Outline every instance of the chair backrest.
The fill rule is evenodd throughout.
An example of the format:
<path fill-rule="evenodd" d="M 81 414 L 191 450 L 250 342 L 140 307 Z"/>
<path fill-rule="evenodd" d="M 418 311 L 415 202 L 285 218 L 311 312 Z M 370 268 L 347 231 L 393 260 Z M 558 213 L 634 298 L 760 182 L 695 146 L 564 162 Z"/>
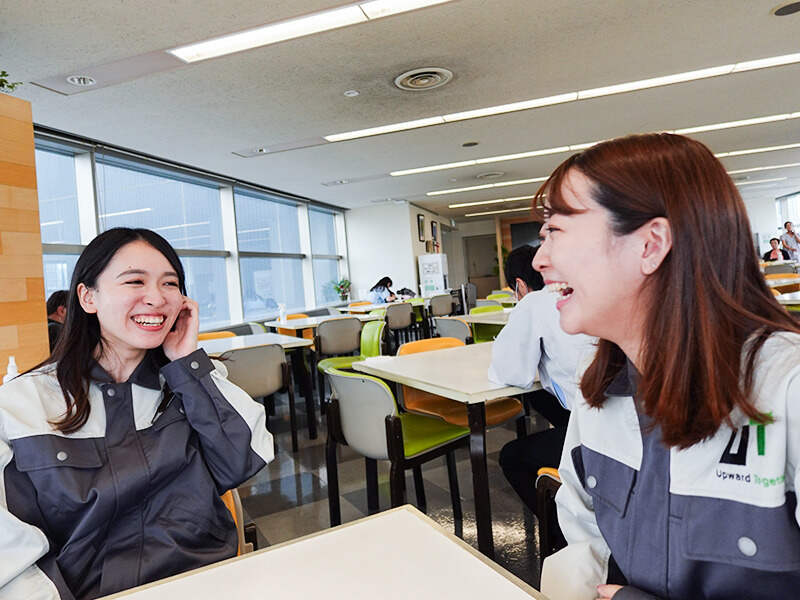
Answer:
<path fill-rule="evenodd" d="M 253 551 L 253 544 L 245 542 L 244 529 L 244 516 L 240 496 L 235 488 L 226 492 L 220 497 L 233 518 L 237 532 L 238 544 L 238 549 L 237 554 L 240 555 Z"/>
<path fill-rule="evenodd" d="M 389 329 L 402 329 L 408 327 L 412 324 L 414 317 L 414 311 L 412 305 L 407 303 L 388 305 L 386 311 L 386 321 Z"/>
<path fill-rule="evenodd" d="M 502 308 L 502 304 L 496 300 L 484 299 L 480 299 L 476 301 L 475 307 L 479 307 L 494 306 Z M 470 309 L 470 314 L 472 314 L 472 309 Z"/>
<path fill-rule="evenodd" d="M 340 355 L 354 352 L 359 350 L 360 344 L 361 321 L 354 317 L 343 317 L 323 321 L 317 326 L 316 341 L 316 351 L 322 355 Z"/>
<path fill-rule="evenodd" d="M 361 374 L 353 374 L 331 368 L 325 371 L 339 407 L 339 414 L 342 433 L 348 445 L 363 456 L 379 460 L 388 460 L 388 448 L 386 438 L 385 417 L 396 415 L 398 411 L 393 394 L 386 384 L 377 378 Z"/>
<path fill-rule="evenodd" d="M 252 334 L 256 334 L 265 333 L 266 329 L 263 324 L 256 322 L 250 322 L 246 324 L 250 327 L 250 329 Z"/>
<path fill-rule="evenodd" d="M 776 274 L 795 273 L 794 265 L 790 264 L 782 264 L 778 265 L 765 265 L 764 270 L 765 274 Z"/>
<path fill-rule="evenodd" d="M 374 316 L 379 316 L 384 317 L 386 312 L 386 309 L 373 309 L 367 314 Z"/>
<path fill-rule="evenodd" d="M 768 280 L 781 279 L 796 279 L 800 280 L 800 275 L 795 273 L 793 272 L 774 272 L 766 273 L 764 277 Z"/>
<path fill-rule="evenodd" d="M 453 300 L 451 294 L 444 294 L 431 297 L 429 305 L 430 314 L 434 317 L 438 317 L 450 315 L 453 311 Z"/>
<path fill-rule="evenodd" d="M 496 300 L 500 301 L 507 300 L 512 298 L 512 294 L 505 292 L 501 292 L 497 293 L 488 294 L 486 300 Z"/>
<path fill-rule="evenodd" d="M 228 331 L 215 331 L 213 332 L 206 332 L 198 334 L 198 341 L 226 338 L 235 337 L 235 333 Z"/>
<path fill-rule="evenodd" d="M 457 338 L 466 344 L 467 338 L 471 338 L 471 330 L 468 324 L 461 319 L 436 317 L 434 322 L 437 333 L 442 337 Z"/>
<path fill-rule="evenodd" d="M 353 302 L 348 305 L 348 307 L 353 307 L 364 306 L 372 304 L 371 302 L 367 301 L 356 301 L 358 302 Z"/>
<path fill-rule="evenodd" d="M 286 316 L 286 320 L 308 319 L 309 315 L 302 313 L 294 313 Z M 284 335 L 296 336 L 295 330 L 286 328 L 278 328 L 277 333 Z M 314 335 L 313 329 L 309 328 L 310 329 L 302 329 L 302 337 L 306 339 L 313 339 Z"/>
<path fill-rule="evenodd" d="M 477 286 L 472 283 L 468 283 L 464 285 L 466 308 L 468 310 L 476 306 L 477 296 Z"/>
<path fill-rule="evenodd" d="M 502 305 L 498 304 L 499 303 L 495 303 L 490 305 L 478 306 L 470 310 L 470 314 L 477 314 L 502 311 L 503 309 Z"/>
<path fill-rule="evenodd" d="M 282 347 L 277 344 L 233 350 L 225 353 L 224 365 L 228 372 L 228 380 L 240 387 L 249 395 L 254 398 L 267 396 L 284 388 L 285 382 L 286 358 Z"/>
<path fill-rule="evenodd" d="M 333 307 L 328 307 L 327 310 L 329 315 L 339 315 L 343 313 L 337 308 Z"/>
<path fill-rule="evenodd" d="M 364 324 L 361 333 L 360 350 L 360 354 L 363 358 L 381 355 L 381 350 L 385 325 L 385 321 L 372 321 Z"/>
<path fill-rule="evenodd" d="M 405 343 L 400 346 L 397 352 L 398 356 L 409 354 L 455 347 L 464 346 L 464 342 L 456 338 L 450 337 L 439 337 L 437 338 L 432 338 L 419 340 Z"/>

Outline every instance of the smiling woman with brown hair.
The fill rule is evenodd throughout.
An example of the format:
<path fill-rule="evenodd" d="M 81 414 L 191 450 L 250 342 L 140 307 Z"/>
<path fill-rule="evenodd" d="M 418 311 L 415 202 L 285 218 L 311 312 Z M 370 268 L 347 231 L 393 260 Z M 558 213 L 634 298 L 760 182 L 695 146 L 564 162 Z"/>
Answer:
<path fill-rule="evenodd" d="M 744 205 L 724 168 L 705 146 L 688 138 L 667 134 L 650 134 L 611 140 L 573 156 L 558 167 L 537 195 L 545 209 L 547 237 L 534 262 L 558 298 L 561 327 L 567 332 L 601 337 L 597 353 L 581 379 L 582 398 L 575 400 L 560 468 L 563 484 L 558 494 L 559 521 L 569 545 L 545 562 L 541 588 L 555 598 L 749 598 L 789 597 L 800 583 L 800 530 L 796 496 L 800 450 L 800 372 L 800 329 L 774 298 L 759 271 Z"/>

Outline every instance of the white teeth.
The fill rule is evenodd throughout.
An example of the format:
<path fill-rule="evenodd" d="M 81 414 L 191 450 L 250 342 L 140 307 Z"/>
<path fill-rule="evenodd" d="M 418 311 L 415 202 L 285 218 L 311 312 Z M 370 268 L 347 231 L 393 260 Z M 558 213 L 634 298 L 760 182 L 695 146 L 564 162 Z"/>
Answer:
<path fill-rule="evenodd" d="M 164 316 L 153 316 L 151 317 L 134 317 L 134 321 L 140 324 L 151 325 L 158 325 L 162 324 L 164 320 Z"/>
<path fill-rule="evenodd" d="M 546 286 L 548 291 L 556 293 L 560 292 L 569 287 L 566 283 L 562 282 L 556 282 L 554 283 L 550 283 Z"/>

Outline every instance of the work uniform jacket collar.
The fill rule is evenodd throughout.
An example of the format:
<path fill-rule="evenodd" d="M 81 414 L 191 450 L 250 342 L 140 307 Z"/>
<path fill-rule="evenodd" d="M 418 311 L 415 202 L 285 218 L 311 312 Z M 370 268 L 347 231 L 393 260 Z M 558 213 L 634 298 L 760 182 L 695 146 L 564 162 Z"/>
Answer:
<path fill-rule="evenodd" d="M 159 377 L 159 368 L 153 352 L 149 351 L 135 369 L 126 383 L 134 384 L 138 386 L 156 390 L 161 389 L 161 383 Z M 107 383 L 112 384 L 116 383 L 113 379 L 106 371 L 96 360 L 92 359 L 89 375 L 90 379 L 98 383 Z"/>

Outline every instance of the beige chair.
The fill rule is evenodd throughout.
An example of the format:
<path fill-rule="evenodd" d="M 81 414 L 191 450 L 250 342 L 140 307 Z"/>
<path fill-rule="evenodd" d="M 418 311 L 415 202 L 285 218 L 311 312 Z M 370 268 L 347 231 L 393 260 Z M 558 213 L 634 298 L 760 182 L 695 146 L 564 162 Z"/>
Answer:
<path fill-rule="evenodd" d="M 401 338 L 405 338 L 404 341 L 410 341 L 410 331 L 412 326 L 415 322 L 415 315 L 412 305 L 407 303 L 393 304 L 387 305 L 385 317 L 387 327 L 393 335 L 394 341 L 394 353 L 401 344 Z"/>
<path fill-rule="evenodd" d="M 452 315 L 453 309 L 453 300 L 451 294 L 442 294 L 430 298 L 429 303 L 429 312 L 432 317 L 439 317 Z"/>
<path fill-rule="evenodd" d="M 317 372 L 320 408 L 322 411 L 325 403 L 325 384 L 324 369 L 332 366 L 336 368 L 346 368 L 345 366 L 352 357 L 351 355 L 360 351 L 362 323 L 358 318 L 347 316 L 346 317 L 327 320 L 320 323 L 317 327 L 314 339 L 315 351 L 315 365 L 313 371 Z M 335 357 L 345 359 L 340 363 L 333 359 L 325 357 Z M 326 366 L 319 365 L 324 361 Z"/>
<path fill-rule="evenodd" d="M 473 342 L 472 336 L 472 332 L 468 324 L 463 320 L 456 318 L 448 318 L 438 317 L 434 319 L 435 329 L 439 337 L 450 337 L 458 339 L 464 343 L 468 344 Z"/>
<path fill-rule="evenodd" d="M 241 388 L 253 398 L 265 398 L 277 392 L 287 391 L 289 400 L 292 451 L 297 453 L 298 447 L 296 410 L 293 385 L 290 370 L 282 347 L 277 344 L 264 346 L 233 350 L 224 354 L 224 365 L 228 372 L 228 379 Z M 309 419 L 314 416 L 310 414 Z"/>

